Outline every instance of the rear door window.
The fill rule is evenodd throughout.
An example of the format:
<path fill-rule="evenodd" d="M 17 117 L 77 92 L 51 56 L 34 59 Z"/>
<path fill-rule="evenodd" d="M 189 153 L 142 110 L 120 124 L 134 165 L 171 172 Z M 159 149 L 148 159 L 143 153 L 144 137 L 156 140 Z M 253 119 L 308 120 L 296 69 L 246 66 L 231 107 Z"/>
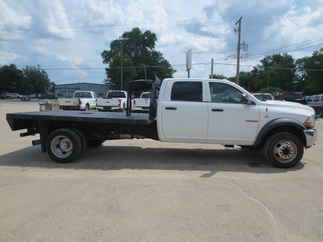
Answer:
<path fill-rule="evenodd" d="M 202 102 L 202 82 L 195 82 L 186 81 L 184 82 L 175 82 L 173 85 L 171 93 L 171 100 L 174 101 L 185 101 L 198 102 Z"/>

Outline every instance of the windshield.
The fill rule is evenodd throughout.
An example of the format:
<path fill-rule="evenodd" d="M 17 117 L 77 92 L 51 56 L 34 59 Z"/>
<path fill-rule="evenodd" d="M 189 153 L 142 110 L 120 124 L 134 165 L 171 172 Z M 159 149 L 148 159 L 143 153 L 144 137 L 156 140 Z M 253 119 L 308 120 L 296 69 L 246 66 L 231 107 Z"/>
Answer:
<path fill-rule="evenodd" d="M 110 92 L 107 94 L 107 98 L 109 99 L 114 98 L 126 98 L 126 96 L 124 92 L 117 91 L 115 92 Z"/>
<path fill-rule="evenodd" d="M 320 98 L 318 97 L 320 96 L 315 96 L 313 99 L 314 102 L 318 102 Z"/>
<path fill-rule="evenodd" d="M 76 93 L 75 93 L 74 97 L 77 98 L 92 98 L 92 96 L 90 92 L 78 92 Z"/>
<path fill-rule="evenodd" d="M 262 101 L 273 100 L 273 97 L 271 95 L 265 94 L 254 94 L 254 95 L 257 99 Z"/>

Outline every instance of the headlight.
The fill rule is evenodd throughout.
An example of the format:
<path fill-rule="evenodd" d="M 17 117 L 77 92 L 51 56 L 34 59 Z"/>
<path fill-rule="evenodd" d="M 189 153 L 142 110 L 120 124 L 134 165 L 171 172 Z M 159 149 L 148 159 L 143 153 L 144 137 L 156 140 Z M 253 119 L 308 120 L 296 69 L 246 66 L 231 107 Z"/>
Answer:
<path fill-rule="evenodd" d="M 306 128 L 311 128 L 315 127 L 315 118 L 311 116 L 310 118 L 309 116 L 303 124 Z"/>

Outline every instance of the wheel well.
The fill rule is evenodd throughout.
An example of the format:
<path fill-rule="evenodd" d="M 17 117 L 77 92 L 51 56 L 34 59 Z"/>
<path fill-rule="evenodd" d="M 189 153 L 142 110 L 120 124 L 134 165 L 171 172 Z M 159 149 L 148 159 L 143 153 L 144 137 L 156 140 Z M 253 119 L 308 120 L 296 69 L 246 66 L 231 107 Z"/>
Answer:
<path fill-rule="evenodd" d="M 273 135 L 280 132 L 286 132 L 291 133 L 300 138 L 305 147 L 306 145 L 306 138 L 302 129 L 300 128 L 295 127 L 291 126 L 280 126 L 272 129 L 263 137 L 260 145 L 263 145 L 268 138 Z"/>

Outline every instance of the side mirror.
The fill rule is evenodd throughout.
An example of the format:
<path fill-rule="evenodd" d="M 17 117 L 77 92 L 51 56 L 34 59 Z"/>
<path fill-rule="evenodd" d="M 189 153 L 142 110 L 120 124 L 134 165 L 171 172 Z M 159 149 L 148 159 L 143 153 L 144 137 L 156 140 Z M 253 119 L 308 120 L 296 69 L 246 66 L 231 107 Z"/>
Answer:
<path fill-rule="evenodd" d="M 241 103 L 243 104 L 250 105 L 254 105 L 255 103 L 251 100 L 250 100 L 249 96 L 245 93 L 243 93 L 242 96 Z"/>

